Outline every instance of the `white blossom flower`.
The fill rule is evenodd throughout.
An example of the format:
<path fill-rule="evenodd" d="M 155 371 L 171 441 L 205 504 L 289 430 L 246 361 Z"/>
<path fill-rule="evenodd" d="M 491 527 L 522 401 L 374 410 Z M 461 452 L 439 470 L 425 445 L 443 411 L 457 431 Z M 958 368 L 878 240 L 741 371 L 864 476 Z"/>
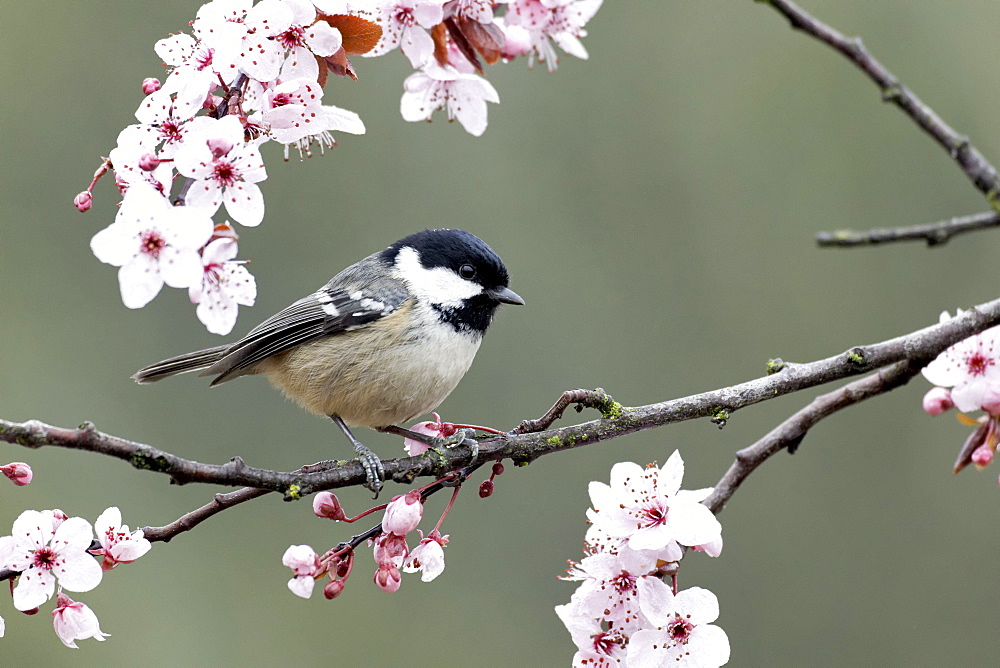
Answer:
<path fill-rule="evenodd" d="M 421 572 L 421 581 L 430 582 L 440 575 L 445 567 L 443 546 L 448 542 L 448 536 L 443 536 L 435 530 L 425 538 L 411 551 L 404 561 L 402 571 L 410 573 Z"/>
<path fill-rule="evenodd" d="M 383 28 L 382 36 L 376 46 L 364 55 L 368 57 L 382 56 L 398 46 L 415 69 L 421 67 L 429 62 L 434 53 L 434 43 L 427 30 L 443 21 L 443 0 L 398 0 L 394 2 L 382 3 L 371 18 Z"/>
<path fill-rule="evenodd" d="M 303 598 L 310 598 L 315 582 L 314 576 L 319 567 L 319 557 L 309 545 L 291 545 L 285 552 L 282 558 L 282 563 L 293 570 L 294 577 L 288 581 L 288 587 L 292 593 Z"/>
<path fill-rule="evenodd" d="M 57 597 L 57 607 L 52 613 L 55 632 L 62 642 L 68 647 L 77 649 L 76 640 L 92 638 L 101 641 L 111 635 L 101 631 L 96 615 L 89 607 L 82 603 L 74 601 L 60 591 Z"/>
<path fill-rule="evenodd" d="M 412 492 L 394 497 L 387 505 L 382 523 L 382 528 L 385 533 L 390 533 L 400 536 L 404 536 L 416 529 L 422 516 L 423 506 L 419 492 Z"/>
<path fill-rule="evenodd" d="M 222 335 L 229 334 L 235 325 L 239 305 L 252 306 L 257 295 L 255 279 L 243 265 L 232 261 L 237 253 L 237 242 L 229 238 L 220 238 L 214 240 L 205 247 L 202 253 L 203 274 L 201 282 L 192 285 L 189 289 L 189 296 L 192 302 L 198 304 L 197 316 L 210 332 Z"/>
<path fill-rule="evenodd" d="M 188 206 L 205 210 L 210 215 L 214 214 L 224 202 L 228 213 L 236 221 L 247 226 L 258 226 L 264 217 L 264 201 L 260 188 L 256 184 L 268 177 L 257 145 L 245 142 L 243 125 L 238 117 L 230 115 L 218 120 L 206 117 L 196 119 L 199 123 L 175 155 L 175 165 L 179 173 L 194 179 L 185 201 Z"/>
<path fill-rule="evenodd" d="M 1000 327 L 995 327 L 961 341 L 947 349 L 923 369 L 922 373 L 928 381 L 937 386 L 951 389 L 950 399 L 960 411 L 966 412 L 980 409 L 988 394 L 1000 389 Z M 945 323 L 949 318 L 948 312 L 943 312 L 940 321 Z M 961 310 L 955 316 L 961 315 Z"/>
<path fill-rule="evenodd" d="M 506 26 L 519 25 L 528 31 L 532 50 L 532 59 L 536 53 L 539 60 L 545 62 L 550 72 L 556 70 L 558 58 L 554 48 L 550 43 L 550 39 L 564 51 L 569 54 L 582 59 L 588 58 L 588 54 L 580 39 L 588 34 L 582 28 L 597 12 L 604 0 L 511 0 L 504 16 L 504 22 Z"/>
<path fill-rule="evenodd" d="M 611 470 L 611 486 L 596 481 L 590 483 L 589 490 L 593 507 L 587 511 L 588 518 L 609 536 L 627 538 L 629 547 L 636 550 L 661 550 L 672 541 L 689 546 L 709 544 L 721 536 L 721 525 L 709 509 L 700 503 L 712 490 L 685 491 L 680 489 L 683 472 L 683 464 L 679 452 L 675 451 L 661 469 L 651 466 L 644 469 L 637 464 L 626 462 L 616 464 Z"/>
<path fill-rule="evenodd" d="M 143 531 L 139 530 L 130 533 L 128 525 L 123 525 L 120 510 L 116 507 L 109 507 L 98 518 L 95 523 L 97 538 L 103 550 L 104 561 L 101 567 L 105 570 L 109 570 L 120 563 L 130 563 L 147 553 L 151 548 L 150 542 L 144 538 Z"/>
<path fill-rule="evenodd" d="M 443 68 L 432 62 L 422 70 L 411 74 L 404 82 L 404 92 L 401 102 L 401 113 L 404 120 L 413 122 L 430 119 L 435 110 L 446 109 L 449 120 L 457 119 L 469 133 L 475 136 L 481 136 L 487 127 L 487 102 L 499 103 L 499 97 L 495 88 L 486 80 L 474 74 L 462 73 L 453 67 Z"/>
<path fill-rule="evenodd" d="M 93 537 L 91 525 L 84 519 L 75 517 L 60 521 L 56 529 L 53 514 L 27 509 L 13 523 L 12 534 L 13 543 L 7 539 L 0 548 L 5 557 L 0 567 L 21 573 L 18 584 L 13 593 L 13 603 L 18 610 L 24 611 L 39 607 L 53 595 L 57 579 L 60 586 L 71 591 L 85 592 L 95 588 L 102 580 L 101 566 L 86 550 L 90 547 Z"/>
<path fill-rule="evenodd" d="M 600 552 L 586 556 L 578 563 L 574 565 L 566 579 L 580 580 L 581 584 L 573 596 L 578 613 L 616 623 L 621 628 L 632 630 L 639 627 L 641 619 L 639 600 L 640 592 L 639 583 L 646 578 L 660 579 L 657 572 L 658 560 L 654 552 L 640 552 L 626 548 L 619 553 Z"/>
<path fill-rule="evenodd" d="M 707 668 L 725 665 L 730 659 L 730 647 L 727 635 L 721 628 L 710 624 L 718 618 L 719 608 L 717 597 L 706 589 L 695 587 L 680 592 L 675 596 L 667 585 L 657 579 L 648 579 L 639 585 L 647 590 L 641 600 L 642 611 L 656 628 L 636 631 L 631 636 L 628 649 L 628 665 L 633 668 L 667 666 Z"/>
<path fill-rule="evenodd" d="M 202 266 L 198 250 L 211 238 L 213 227 L 211 219 L 203 210 L 171 206 L 168 200 L 147 184 L 137 183 L 129 188 L 114 223 L 96 234 L 91 241 L 91 248 L 97 258 L 103 262 L 120 267 L 118 276 L 123 303 L 130 308 L 141 308 L 154 298 L 165 283 L 171 287 L 186 288 L 202 279 Z"/>
<path fill-rule="evenodd" d="M 610 668 L 616 665 L 626 665 L 627 649 L 629 642 L 629 635 L 613 625 L 603 624 L 602 620 L 581 611 L 574 602 L 565 605 L 555 606 L 555 611 L 566 627 L 578 649 L 573 658 L 572 663 L 573 668 Z"/>

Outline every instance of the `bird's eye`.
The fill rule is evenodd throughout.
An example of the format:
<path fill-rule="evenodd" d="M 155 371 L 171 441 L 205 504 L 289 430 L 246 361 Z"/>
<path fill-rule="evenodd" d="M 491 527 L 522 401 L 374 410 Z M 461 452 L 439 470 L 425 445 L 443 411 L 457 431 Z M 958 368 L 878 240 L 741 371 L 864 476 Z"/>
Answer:
<path fill-rule="evenodd" d="M 460 277 L 466 280 L 470 280 L 476 276 L 476 271 L 474 267 L 470 264 L 464 264 L 459 268 L 459 272 Z"/>

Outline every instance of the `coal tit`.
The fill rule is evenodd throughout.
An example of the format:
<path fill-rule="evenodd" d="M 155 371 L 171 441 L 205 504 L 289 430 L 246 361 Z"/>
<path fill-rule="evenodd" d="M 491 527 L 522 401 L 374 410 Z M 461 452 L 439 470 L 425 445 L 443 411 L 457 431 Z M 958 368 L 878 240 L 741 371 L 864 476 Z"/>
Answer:
<path fill-rule="evenodd" d="M 180 373 L 202 369 L 201 376 L 214 376 L 212 387 L 242 375 L 264 375 L 271 383 L 309 412 L 330 417 L 351 441 L 366 470 L 367 486 L 378 495 L 384 475 L 380 459 L 354 437 L 347 425 L 359 425 L 386 431 L 433 410 L 450 394 L 468 370 L 500 303 L 523 305 L 525 301 L 508 287 L 508 271 L 499 256 L 478 237 L 459 229 L 436 229 L 414 233 L 341 271 L 323 287 L 272 316 L 236 342 L 174 357 L 141 369 L 132 377 L 139 383 L 149 383 Z"/>

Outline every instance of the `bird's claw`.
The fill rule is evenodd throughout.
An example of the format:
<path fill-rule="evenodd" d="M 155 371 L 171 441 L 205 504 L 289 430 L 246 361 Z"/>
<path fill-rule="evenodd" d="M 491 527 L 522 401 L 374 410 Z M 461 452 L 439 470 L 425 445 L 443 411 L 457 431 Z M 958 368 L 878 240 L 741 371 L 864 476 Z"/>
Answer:
<path fill-rule="evenodd" d="M 433 442 L 431 446 L 436 449 L 450 448 L 460 445 L 464 445 L 469 447 L 471 451 L 470 465 L 474 463 L 478 457 L 479 447 L 478 441 L 471 437 L 475 435 L 475 430 L 471 429 L 458 429 L 455 433 L 448 437 L 436 436 L 432 438 Z"/>
<path fill-rule="evenodd" d="M 366 474 L 366 481 L 363 486 L 373 492 L 374 496 L 373 498 L 377 498 L 383 486 L 383 482 L 385 479 L 385 472 L 381 459 L 365 446 L 358 444 L 361 447 L 356 447 L 359 457 L 358 458 L 364 469 Z"/>

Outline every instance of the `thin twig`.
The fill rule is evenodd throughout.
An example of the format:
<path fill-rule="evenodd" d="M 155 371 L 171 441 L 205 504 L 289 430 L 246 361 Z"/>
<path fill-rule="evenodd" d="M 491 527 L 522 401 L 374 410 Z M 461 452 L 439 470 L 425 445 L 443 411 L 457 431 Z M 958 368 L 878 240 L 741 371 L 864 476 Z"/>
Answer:
<path fill-rule="evenodd" d="M 832 392 L 817 397 L 808 405 L 791 416 L 754 444 L 737 452 L 735 461 L 716 485 L 713 492 L 703 503 L 715 513 L 719 513 L 741 484 L 754 470 L 770 457 L 783 449 L 794 452 L 812 427 L 822 419 L 840 410 L 902 386 L 919 373 L 924 363 L 907 360 L 897 363 L 859 380 L 850 383 Z"/>
<path fill-rule="evenodd" d="M 969 141 L 967 137 L 960 135 L 938 116 L 938 114 L 921 100 L 865 48 L 860 38 L 849 38 L 830 26 L 817 19 L 789 0 L 764 0 L 789 20 L 792 27 L 814 37 L 842 54 L 868 75 L 880 89 L 883 101 L 894 103 L 922 129 L 938 142 L 958 164 L 975 186 L 986 198 L 991 207 L 1000 210 L 1000 179 L 995 168 Z"/>
<path fill-rule="evenodd" d="M 817 244 L 822 247 L 851 247 L 865 245 L 876 245 L 900 241 L 924 241 L 930 246 L 943 244 L 956 235 L 972 231 L 989 229 L 1000 225 L 1000 213 L 992 212 L 984 212 L 932 223 L 888 228 L 876 228 L 864 231 L 842 230 L 831 232 L 821 232 L 816 235 Z"/>

